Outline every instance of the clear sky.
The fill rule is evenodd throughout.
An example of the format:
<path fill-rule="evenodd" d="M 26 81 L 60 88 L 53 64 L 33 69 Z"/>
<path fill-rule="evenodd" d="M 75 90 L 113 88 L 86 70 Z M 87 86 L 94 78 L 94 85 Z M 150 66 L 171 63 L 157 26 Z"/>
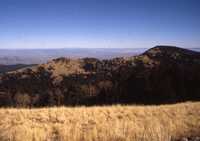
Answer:
<path fill-rule="evenodd" d="M 106 48 L 146 48 L 161 44 L 174 45 L 184 47 L 200 47 L 200 0 L 0 0 L 0 48 L 65 48 L 69 47 Z"/>

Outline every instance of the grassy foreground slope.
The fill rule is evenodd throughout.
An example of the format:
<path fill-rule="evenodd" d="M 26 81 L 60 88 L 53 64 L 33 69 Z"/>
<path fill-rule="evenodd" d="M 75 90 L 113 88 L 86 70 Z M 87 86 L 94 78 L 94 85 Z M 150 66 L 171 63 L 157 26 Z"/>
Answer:
<path fill-rule="evenodd" d="M 195 103 L 184 103 L 172 105 L 150 106 L 119 106 L 121 105 L 102 107 L 82 107 L 70 108 L 62 107 L 34 109 L 0 109 L 0 140 L 3 141 L 71 141 L 169 141 L 183 137 L 200 135 L 200 101 Z"/>

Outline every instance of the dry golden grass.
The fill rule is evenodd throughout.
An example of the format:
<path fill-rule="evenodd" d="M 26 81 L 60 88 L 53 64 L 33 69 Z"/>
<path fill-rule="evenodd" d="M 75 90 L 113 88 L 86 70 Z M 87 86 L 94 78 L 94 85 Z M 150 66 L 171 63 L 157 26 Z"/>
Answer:
<path fill-rule="evenodd" d="M 70 108 L 62 107 L 34 109 L 0 109 L 0 141 L 170 141 L 175 138 L 179 138 L 181 136 L 189 136 L 200 135 L 200 101 L 195 103 L 185 103 L 172 105 L 152 106 L 122 106 L 118 105 L 114 106 L 96 107 L 84 107 Z"/>

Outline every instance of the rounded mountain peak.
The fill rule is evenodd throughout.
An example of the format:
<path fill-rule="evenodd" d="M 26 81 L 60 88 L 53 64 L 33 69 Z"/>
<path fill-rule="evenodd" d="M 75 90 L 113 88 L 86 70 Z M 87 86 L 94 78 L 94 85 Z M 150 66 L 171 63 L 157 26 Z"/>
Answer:
<path fill-rule="evenodd" d="M 163 56 L 167 57 L 171 57 L 175 59 L 179 58 L 188 57 L 192 57 L 192 58 L 196 57 L 200 57 L 200 53 L 190 50 L 174 46 L 170 46 L 158 45 L 160 46 L 156 46 L 150 49 L 143 53 L 145 54 L 142 55 L 148 55 L 150 57 L 159 57 Z"/>

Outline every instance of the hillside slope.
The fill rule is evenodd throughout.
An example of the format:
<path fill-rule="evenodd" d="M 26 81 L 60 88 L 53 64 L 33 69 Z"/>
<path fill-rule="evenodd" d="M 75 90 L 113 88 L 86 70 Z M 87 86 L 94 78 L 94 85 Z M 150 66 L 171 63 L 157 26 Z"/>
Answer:
<path fill-rule="evenodd" d="M 19 69 L 30 67 L 35 66 L 33 64 L 29 65 L 23 64 L 9 65 L 1 65 L 0 63 L 0 74 L 3 73 L 10 72 L 11 71 L 15 71 Z"/>
<path fill-rule="evenodd" d="M 31 68 L 24 69 L 2 75 L 0 79 L 0 106 L 36 106 L 59 105 L 91 105 L 95 104 L 131 103 L 154 104 L 171 103 L 190 100 L 196 101 L 200 99 L 200 87 L 198 86 L 200 82 L 200 53 L 175 47 L 161 46 L 157 46 L 140 55 L 131 57 L 121 58 L 117 58 L 109 60 L 100 60 L 93 58 L 74 59 L 64 58 L 55 59 L 45 64 L 38 65 Z"/>

